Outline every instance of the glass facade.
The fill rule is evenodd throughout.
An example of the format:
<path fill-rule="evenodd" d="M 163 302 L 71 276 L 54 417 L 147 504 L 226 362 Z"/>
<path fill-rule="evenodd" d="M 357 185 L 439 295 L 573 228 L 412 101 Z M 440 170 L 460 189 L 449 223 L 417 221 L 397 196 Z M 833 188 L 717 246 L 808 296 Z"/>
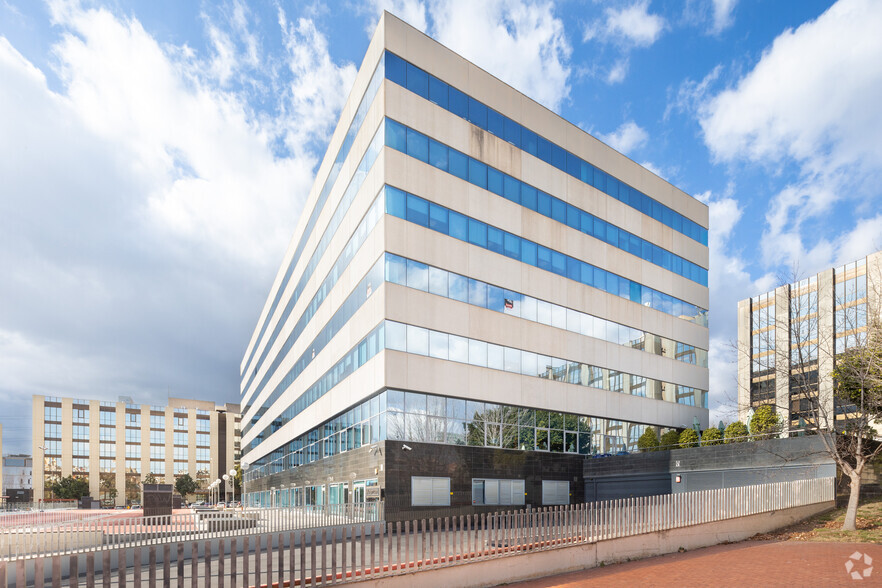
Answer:
<path fill-rule="evenodd" d="M 646 425 L 560 412 L 472 401 L 465 399 L 394 390 L 386 390 L 288 443 L 253 464 L 247 473 L 248 482 L 384 440 L 410 441 L 582 455 L 636 450 L 636 441 L 646 429 Z"/>
<path fill-rule="evenodd" d="M 707 270 L 654 244 L 523 182 L 401 124 L 391 119 L 386 119 L 386 145 L 506 199 L 647 261 L 702 285 L 707 287 Z"/>
<path fill-rule="evenodd" d="M 665 313 L 707 327 L 707 310 L 608 271 L 497 228 L 388 185 L 385 189 L 386 213 L 530 265 Z"/>
<path fill-rule="evenodd" d="M 386 78 L 498 137 L 508 142 L 581 181 L 592 186 L 627 205 L 706 246 L 708 242 L 707 230 L 684 216 L 633 188 L 523 126 L 390 52 L 385 52 Z"/>
<path fill-rule="evenodd" d="M 774 291 L 751 299 L 751 384 L 750 393 L 752 405 L 774 402 L 775 396 L 775 295 Z"/>
<path fill-rule="evenodd" d="M 385 253 L 386 281 L 459 301 L 530 321 L 552 326 L 587 336 L 658 355 L 671 357 L 681 362 L 707 367 L 707 351 L 702 349 L 584 313 L 458 274 L 392 254 Z"/>

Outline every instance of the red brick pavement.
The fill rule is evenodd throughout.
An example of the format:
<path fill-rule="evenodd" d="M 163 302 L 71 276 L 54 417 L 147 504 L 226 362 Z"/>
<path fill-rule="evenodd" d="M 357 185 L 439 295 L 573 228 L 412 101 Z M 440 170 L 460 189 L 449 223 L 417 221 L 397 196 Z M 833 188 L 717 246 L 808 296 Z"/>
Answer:
<path fill-rule="evenodd" d="M 646 586 L 674 586 L 681 587 L 704 586 L 745 588 L 751 586 L 823 587 L 842 586 L 882 586 L 882 546 L 872 544 L 748 541 L 612 565 L 515 584 L 521 588 L 531 588 L 593 586 L 639 588 Z M 856 551 L 871 556 L 874 569 L 870 577 L 859 581 L 852 579 L 846 570 L 846 562 Z M 852 570 L 863 571 L 866 567 L 863 560 L 853 566 Z"/>

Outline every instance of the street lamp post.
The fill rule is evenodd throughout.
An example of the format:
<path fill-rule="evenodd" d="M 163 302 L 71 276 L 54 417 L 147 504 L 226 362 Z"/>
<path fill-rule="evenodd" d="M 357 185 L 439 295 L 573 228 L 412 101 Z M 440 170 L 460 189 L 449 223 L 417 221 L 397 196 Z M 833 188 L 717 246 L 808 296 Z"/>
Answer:
<path fill-rule="evenodd" d="M 246 502 L 249 498 L 247 491 L 247 473 L 251 465 L 247 462 L 243 462 L 241 465 L 243 472 L 243 484 L 242 497 L 243 507 L 245 507 L 247 503 Z"/>
<path fill-rule="evenodd" d="M 223 474 L 222 478 L 224 482 L 224 501 L 222 502 L 226 503 L 227 501 L 227 496 L 229 488 L 229 475 L 227 474 Z"/>
<path fill-rule="evenodd" d="M 235 502 L 235 481 L 236 471 L 235 469 L 231 469 L 228 474 L 230 478 L 231 492 L 231 500 Z M 241 501 L 241 495 L 240 498 Z"/>
<path fill-rule="evenodd" d="M 42 498 L 39 499 L 38 508 L 42 513 L 42 508 L 45 497 L 45 453 L 46 449 L 45 446 L 38 446 L 38 449 L 41 450 L 42 457 L 41 458 L 40 473 L 41 471 L 41 482 L 43 490 L 42 494 Z"/>

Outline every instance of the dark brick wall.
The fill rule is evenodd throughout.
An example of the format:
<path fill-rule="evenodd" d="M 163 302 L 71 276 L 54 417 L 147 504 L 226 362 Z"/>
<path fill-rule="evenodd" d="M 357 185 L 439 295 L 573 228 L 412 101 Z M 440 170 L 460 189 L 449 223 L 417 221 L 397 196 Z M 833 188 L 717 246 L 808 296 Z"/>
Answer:
<path fill-rule="evenodd" d="M 378 444 L 374 452 L 367 446 L 285 472 L 278 473 L 247 485 L 248 492 L 284 487 L 324 484 L 370 478 L 378 478 L 386 505 L 386 519 L 390 521 L 452 516 L 499 511 L 501 506 L 471 506 L 472 478 L 511 479 L 525 479 L 525 503 L 534 507 L 541 506 L 541 480 L 570 481 L 570 503 L 583 502 L 583 456 L 410 442 L 386 441 Z M 411 507 L 411 476 L 451 477 L 451 507 Z M 408 451 L 402 448 L 405 444 L 412 448 Z M 508 509 L 524 508 L 519 506 L 513 506 Z"/>
<path fill-rule="evenodd" d="M 501 507 L 497 505 L 471 506 L 472 478 L 509 479 L 525 479 L 525 505 L 541 507 L 541 480 L 570 481 L 570 503 L 582 502 L 584 486 L 582 482 L 583 456 L 476 447 L 388 441 L 386 445 L 386 504 L 387 520 L 394 520 L 452 516 L 525 508 L 520 506 Z M 451 477 L 451 507 L 411 507 L 411 476 L 430 476 Z M 409 451 L 402 449 L 405 444 L 413 449 Z"/>

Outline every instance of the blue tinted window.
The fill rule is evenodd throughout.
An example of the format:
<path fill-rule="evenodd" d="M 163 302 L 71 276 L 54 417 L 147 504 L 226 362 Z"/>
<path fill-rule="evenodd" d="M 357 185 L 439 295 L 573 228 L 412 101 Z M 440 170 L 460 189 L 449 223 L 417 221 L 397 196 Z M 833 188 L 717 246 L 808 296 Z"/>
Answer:
<path fill-rule="evenodd" d="M 468 241 L 467 217 L 461 214 L 451 210 L 449 213 L 448 223 L 449 221 L 449 234 L 450 236 L 463 241 Z"/>
<path fill-rule="evenodd" d="M 443 108 L 448 109 L 449 102 L 448 97 L 448 85 L 433 76 L 430 76 L 429 83 L 429 99 Z"/>
<path fill-rule="evenodd" d="M 606 240 L 606 223 L 601 219 L 597 217 L 594 217 L 593 235 L 597 238 L 604 241 Z"/>
<path fill-rule="evenodd" d="M 580 230 L 581 226 L 581 211 L 577 208 L 571 205 L 566 205 L 566 214 L 567 216 L 566 221 L 568 226 L 577 230 Z"/>
<path fill-rule="evenodd" d="M 552 210 L 552 217 L 555 221 L 566 224 L 566 206 L 564 202 L 557 198 L 551 198 Z"/>
<path fill-rule="evenodd" d="M 492 109 L 488 109 L 488 121 L 487 130 L 499 138 L 503 138 L 504 134 L 504 127 L 503 116 L 499 113 Z"/>
<path fill-rule="evenodd" d="M 557 274 L 562 276 L 566 276 L 566 257 L 562 253 L 552 250 L 552 271 Z"/>
<path fill-rule="evenodd" d="M 537 156 L 538 142 L 538 138 L 536 134 L 528 129 L 522 127 L 522 149 L 534 156 Z"/>
<path fill-rule="evenodd" d="M 538 157 L 545 162 L 550 164 L 552 160 L 551 147 L 551 143 L 546 139 L 540 136 L 538 139 Z"/>
<path fill-rule="evenodd" d="M 538 202 L 537 211 L 544 216 L 551 217 L 551 197 L 547 194 L 543 192 L 539 191 L 538 194 Z"/>
<path fill-rule="evenodd" d="M 568 152 L 566 156 L 567 160 L 566 170 L 568 174 L 576 178 L 581 178 L 581 161 L 578 157 Z"/>
<path fill-rule="evenodd" d="M 537 199 L 537 189 L 526 184 L 521 185 L 521 204 L 531 210 L 536 211 L 538 206 Z"/>
<path fill-rule="evenodd" d="M 503 239 L 503 231 L 491 226 L 487 226 L 487 246 L 490 251 L 497 253 L 502 254 L 504 250 Z"/>
<path fill-rule="evenodd" d="M 468 302 L 468 279 L 462 276 L 451 272 L 448 277 L 448 283 L 449 297 L 457 301 Z"/>
<path fill-rule="evenodd" d="M 607 193 L 611 196 L 617 199 L 621 200 L 619 193 L 619 181 L 611 176 L 607 176 Z M 628 202 L 626 198 L 623 202 L 627 204 Z"/>
<path fill-rule="evenodd" d="M 520 204 L 520 182 L 511 176 L 506 175 L 504 178 L 504 197 L 507 199 Z"/>
<path fill-rule="evenodd" d="M 469 181 L 478 186 L 485 189 L 487 188 L 487 173 L 488 169 L 485 164 L 472 158 L 469 158 Z"/>
<path fill-rule="evenodd" d="M 468 158 L 463 154 L 455 150 L 451 149 L 449 151 L 449 172 L 454 175 L 464 180 L 468 181 Z"/>
<path fill-rule="evenodd" d="M 468 226 L 469 242 L 476 245 L 486 248 L 487 244 L 487 226 L 482 222 L 472 219 L 468 219 Z"/>
<path fill-rule="evenodd" d="M 641 285 L 635 282 L 630 282 L 630 300 L 639 304 L 641 303 Z"/>
<path fill-rule="evenodd" d="M 497 170 L 490 168 L 488 170 L 488 189 L 495 194 L 502 196 L 503 194 L 503 174 Z"/>
<path fill-rule="evenodd" d="M 404 87 L 406 86 L 406 62 L 399 57 L 386 51 L 385 58 L 385 74 L 386 78 Z"/>
<path fill-rule="evenodd" d="M 404 192 L 393 187 L 387 186 L 385 190 L 386 213 L 403 219 L 406 218 L 406 196 Z"/>
<path fill-rule="evenodd" d="M 606 174 L 598 168 L 595 168 L 594 179 L 593 186 L 602 191 L 606 191 Z"/>
<path fill-rule="evenodd" d="M 629 245 L 628 252 L 636 256 L 640 257 L 642 252 L 641 239 L 634 235 L 629 235 Z"/>
<path fill-rule="evenodd" d="M 586 285 L 594 286 L 594 274 L 592 266 L 586 264 L 582 264 L 581 269 L 581 275 L 580 282 Z"/>
<path fill-rule="evenodd" d="M 537 251 L 537 244 L 529 241 L 520 239 L 521 251 L 521 261 L 527 264 L 534 266 L 538 266 Z"/>
<path fill-rule="evenodd" d="M 388 118 L 385 122 L 385 133 L 386 145 L 401 152 L 406 152 L 406 128 L 402 125 Z"/>
<path fill-rule="evenodd" d="M 483 282 L 470 278 L 468 279 L 469 301 L 470 304 L 486 308 L 487 306 L 487 284 Z"/>
<path fill-rule="evenodd" d="M 406 285 L 406 261 L 405 259 L 395 255 L 386 253 L 386 279 L 387 281 L 402 285 Z"/>
<path fill-rule="evenodd" d="M 568 257 L 566 260 L 566 274 L 568 278 L 577 281 L 579 281 L 581 277 L 581 262 L 575 258 Z"/>
<path fill-rule="evenodd" d="M 412 91 L 422 97 L 428 99 L 429 95 L 428 90 L 428 74 L 425 72 L 408 63 L 407 66 L 407 89 Z"/>
<path fill-rule="evenodd" d="M 448 148 L 444 145 L 434 140 L 430 139 L 429 142 L 429 164 L 444 171 L 448 171 Z"/>
<path fill-rule="evenodd" d="M 505 116 L 504 121 L 504 140 L 520 147 L 521 137 L 521 126 L 517 123 Z"/>
<path fill-rule="evenodd" d="M 617 246 L 618 242 L 618 230 L 615 226 L 611 224 L 607 224 L 606 231 L 606 242 L 612 245 Z"/>
<path fill-rule="evenodd" d="M 424 162 L 428 162 L 428 138 L 424 135 L 408 128 L 407 131 L 407 154 L 412 157 Z"/>
<path fill-rule="evenodd" d="M 518 260 L 520 256 L 520 239 L 509 233 L 505 233 L 504 238 L 504 254 L 507 256 Z"/>
<path fill-rule="evenodd" d="M 538 267 L 544 270 L 551 271 L 551 250 L 543 246 L 540 245 L 537 247 L 538 251 Z"/>
<path fill-rule="evenodd" d="M 468 116 L 469 121 L 479 127 L 486 130 L 487 128 L 487 112 L 488 110 L 486 106 L 473 98 L 469 97 Z"/>
<path fill-rule="evenodd" d="M 505 308 L 504 306 L 505 294 L 503 289 L 492 285 L 488 285 L 487 292 L 487 308 L 494 311 L 503 312 Z"/>
<path fill-rule="evenodd" d="M 561 147 L 552 143 L 552 165 L 557 168 L 563 171 L 566 171 L 566 151 Z"/>
<path fill-rule="evenodd" d="M 428 213 L 429 209 L 428 202 L 411 194 L 408 194 L 407 199 L 407 220 L 423 226 L 428 226 Z"/>
<path fill-rule="evenodd" d="M 430 202 L 429 215 L 429 227 L 441 233 L 448 234 L 449 230 L 448 217 L 448 210 L 445 208 Z"/>
<path fill-rule="evenodd" d="M 449 110 L 454 114 L 466 120 L 468 116 L 468 98 L 465 94 L 453 87 L 449 87 Z"/>
<path fill-rule="evenodd" d="M 584 161 L 580 161 L 580 180 L 593 186 L 593 166 Z"/>
<path fill-rule="evenodd" d="M 593 225 L 594 219 L 592 215 L 583 212 L 580 216 L 580 230 L 584 233 L 589 235 L 593 235 Z"/>

